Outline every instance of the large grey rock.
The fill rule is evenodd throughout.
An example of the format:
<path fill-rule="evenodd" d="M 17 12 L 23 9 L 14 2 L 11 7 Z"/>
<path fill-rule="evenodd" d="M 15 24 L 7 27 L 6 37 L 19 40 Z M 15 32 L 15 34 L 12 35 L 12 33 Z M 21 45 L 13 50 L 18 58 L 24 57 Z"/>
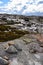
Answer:
<path fill-rule="evenodd" d="M 16 44 L 18 43 L 14 44 L 14 46 L 18 51 L 22 51 L 22 49 L 20 45 L 21 44 Z"/>
<path fill-rule="evenodd" d="M 9 63 L 9 62 L 1 57 L 0 58 L 0 65 L 8 65 Z"/>
<path fill-rule="evenodd" d="M 6 53 L 7 52 L 11 54 L 16 53 L 18 52 L 16 48 L 12 45 L 10 46 L 6 49 Z"/>
<path fill-rule="evenodd" d="M 22 48 L 17 44 L 14 45 L 15 47 L 18 51 L 22 51 Z"/>
<path fill-rule="evenodd" d="M 22 49 L 25 43 L 24 41 L 20 39 L 17 39 L 13 42 L 16 43 L 12 45 L 19 51 L 22 51 Z"/>

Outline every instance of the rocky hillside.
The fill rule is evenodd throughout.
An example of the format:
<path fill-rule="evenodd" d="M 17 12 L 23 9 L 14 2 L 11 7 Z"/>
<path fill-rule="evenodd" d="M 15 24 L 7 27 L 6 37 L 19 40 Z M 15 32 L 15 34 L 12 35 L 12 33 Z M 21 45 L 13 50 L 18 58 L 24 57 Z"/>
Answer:
<path fill-rule="evenodd" d="M 38 16 L 40 17 L 36 16 L 30 16 L 16 15 L 4 14 L 0 14 L 0 65 L 43 65 L 43 17 L 42 17 Z"/>

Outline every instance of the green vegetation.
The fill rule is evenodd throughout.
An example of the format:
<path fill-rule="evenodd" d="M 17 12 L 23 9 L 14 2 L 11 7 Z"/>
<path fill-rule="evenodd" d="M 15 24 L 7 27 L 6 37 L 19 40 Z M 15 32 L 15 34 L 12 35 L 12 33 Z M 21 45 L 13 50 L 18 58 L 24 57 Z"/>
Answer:
<path fill-rule="evenodd" d="M 28 34 L 28 32 L 26 31 L 18 30 L 14 28 L 13 29 L 9 26 L 0 25 L 0 42 L 2 42 L 10 40 L 16 39 L 26 34 Z M 4 31 L 8 30 L 7 31 L 7 32 Z M 12 31 L 9 31 L 10 30 Z"/>
<path fill-rule="evenodd" d="M 0 32 L 0 42 L 3 41 L 1 42 L 6 41 L 18 38 L 21 36 L 17 34 L 16 34 L 13 32 Z"/>
<path fill-rule="evenodd" d="M 17 34 L 22 34 L 22 35 L 30 33 L 28 31 L 18 30 L 16 29 L 12 32 L 15 32 Z"/>
<path fill-rule="evenodd" d="M 2 21 L 7 23 L 8 25 L 11 24 L 11 25 L 15 23 L 14 22 L 13 20 L 7 20 L 7 18 L 3 17 L 1 19 Z"/>
<path fill-rule="evenodd" d="M 25 30 L 24 32 L 21 31 L 19 35 L 19 31 L 18 33 L 10 32 L 0 32 L 0 42 L 11 40 L 18 38 L 24 35 L 25 34 L 26 34 Z"/>
<path fill-rule="evenodd" d="M 0 25 L 0 31 L 7 31 L 12 27 L 9 26 Z"/>
<path fill-rule="evenodd" d="M 14 22 L 13 20 L 10 21 L 6 20 L 6 21 L 8 25 L 11 24 L 11 25 L 15 23 Z"/>
<path fill-rule="evenodd" d="M 4 17 L 0 18 L 4 21 L 8 20 Z"/>

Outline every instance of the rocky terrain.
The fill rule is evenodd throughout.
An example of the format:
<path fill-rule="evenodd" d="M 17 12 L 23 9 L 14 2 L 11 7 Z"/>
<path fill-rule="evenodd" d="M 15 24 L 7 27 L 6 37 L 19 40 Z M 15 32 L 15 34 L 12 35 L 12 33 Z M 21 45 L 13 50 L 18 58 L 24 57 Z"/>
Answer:
<path fill-rule="evenodd" d="M 31 34 L 31 32 L 38 33 L 36 32 L 41 33 L 43 33 L 43 16 L 28 16 L 18 15 L 14 15 L 4 14 L 0 14 L 0 25 L 3 25 L 12 27 L 14 31 L 14 28 L 21 30 L 25 30 L 30 32 Z M 7 31 L 8 31 L 8 30 L 7 29 Z M 10 30 L 9 29 L 9 31 L 10 31 Z"/>
<path fill-rule="evenodd" d="M 43 65 L 43 41 L 39 41 L 42 39 L 43 39 L 43 36 L 40 36 L 40 34 L 35 35 L 36 34 L 27 34 L 22 37 L 18 39 L 6 42 L 2 42 L 4 43 L 0 42 L 0 65 Z M 40 39 L 36 38 L 38 37 L 35 37 L 39 35 L 40 37 Z"/>
<path fill-rule="evenodd" d="M 0 65 L 43 65 L 43 17 L 39 16 L 40 17 L 36 16 L 29 16 L 15 15 L 4 14 L 0 14 Z"/>

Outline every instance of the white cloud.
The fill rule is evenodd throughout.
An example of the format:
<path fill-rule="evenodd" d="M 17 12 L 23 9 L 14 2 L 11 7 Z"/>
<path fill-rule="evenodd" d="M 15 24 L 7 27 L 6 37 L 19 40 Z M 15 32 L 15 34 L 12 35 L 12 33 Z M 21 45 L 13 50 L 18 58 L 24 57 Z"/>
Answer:
<path fill-rule="evenodd" d="M 27 5 L 27 7 L 23 12 L 22 14 L 28 13 L 31 12 L 29 13 L 34 12 L 43 12 L 43 6 L 42 8 L 43 4 L 35 5 L 33 4 L 29 5 L 31 4 Z"/>
<path fill-rule="evenodd" d="M 0 5 L 1 4 L 4 2 L 0 1 Z"/>
<path fill-rule="evenodd" d="M 9 2 L 3 6 L 1 7 L 0 8 L 2 10 L 6 12 L 6 13 L 10 13 L 14 12 L 12 13 L 19 12 L 23 9 L 23 11 L 22 12 L 21 14 L 30 13 L 28 12 L 32 13 L 30 12 L 43 12 L 43 4 L 39 4 L 39 5 L 37 4 L 41 1 L 43 1 L 43 0 L 10 0 L 10 2 Z M 25 6 L 26 8 L 24 10 L 23 7 Z M 28 4 L 27 5 L 27 3 L 28 3 Z M 20 4 L 20 5 L 19 6 L 19 4 Z"/>

